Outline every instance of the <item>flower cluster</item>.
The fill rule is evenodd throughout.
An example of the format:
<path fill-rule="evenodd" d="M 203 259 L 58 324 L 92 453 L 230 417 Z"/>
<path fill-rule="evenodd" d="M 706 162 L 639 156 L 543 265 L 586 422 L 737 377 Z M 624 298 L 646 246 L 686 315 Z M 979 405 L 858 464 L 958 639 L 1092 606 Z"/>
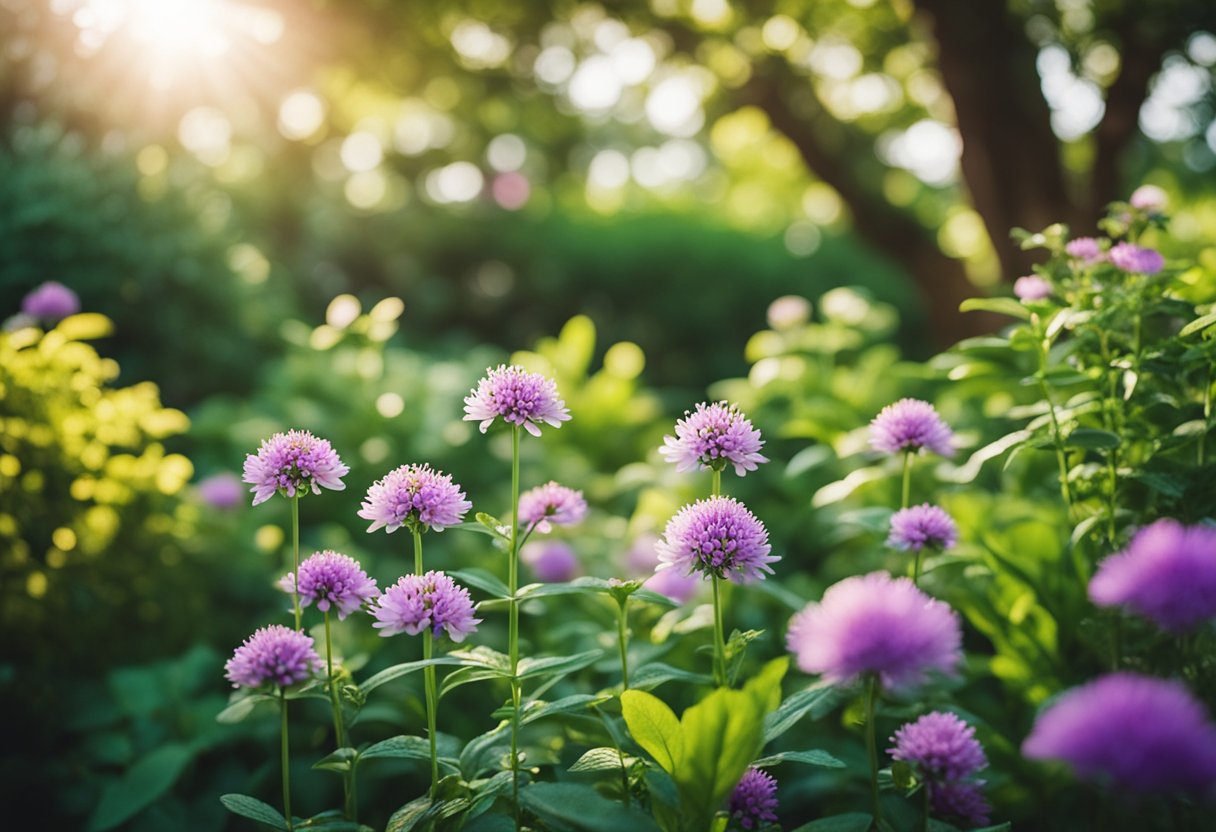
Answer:
<path fill-rule="evenodd" d="M 886 689 L 902 689 L 922 683 L 930 672 L 953 674 L 961 658 L 961 626 L 957 615 L 948 605 L 923 593 L 908 578 L 893 578 L 883 571 L 847 578 L 828 588 L 821 602 L 809 604 L 791 620 L 786 643 L 803 672 L 820 674 L 831 684 L 847 684 L 867 674 L 876 674 Z"/>
<path fill-rule="evenodd" d="M 656 547 L 660 562 L 658 569 L 675 568 L 686 574 L 697 572 L 741 583 L 762 579 L 773 571 L 769 564 L 781 559 L 772 555 L 766 528 L 741 502 L 729 497 L 711 497 L 684 507 L 668 523 L 662 538 Z"/>
<path fill-rule="evenodd" d="M 1098 239 L 1090 237 L 1079 237 L 1068 242 L 1065 246 L 1065 252 L 1072 258 L 1087 266 L 1105 260 L 1105 253 Z"/>
<path fill-rule="evenodd" d="M 257 453 L 248 455 L 245 460 L 243 481 L 253 486 L 250 490 L 254 495 L 253 505 L 258 505 L 278 493 L 294 498 L 309 493 L 319 494 L 321 486 L 333 490 L 343 490 L 345 486 L 341 479 L 349 470 L 327 440 L 321 439 L 306 431 L 292 430 L 285 434 L 278 433 L 263 441 Z"/>
<path fill-rule="evenodd" d="M 75 314 L 80 311 L 80 301 L 75 292 L 57 281 L 47 281 L 37 287 L 26 295 L 22 301 L 22 312 L 29 317 L 54 322 Z"/>
<path fill-rule="evenodd" d="M 759 829 L 777 821 L 776 811 L 778 804 L 776 795 L 777 783 L 773 776 L 753 767 L 747 770 L 733 791 L 729 800 L 729 809 L 731 820 L 743 830 Z"/>
<path fill-rule="evenodd" d="M 1121 606 L 1151 620 L 1163 629 L 1173 632 L 1187 632 L 1216 616 L 1216 528 L 1202 525 L 1184 526 L 1176 521 L 1164 518 L 1140 530 L 1125 550 L 1103 560 L 1089 584 L 1089 596 L 1095 604 L 1106 607 Z"/>
<path fill-rule="evenodd" d="M 323 662 L 314 650 L 312 638 L 282 625 L 272 625 L 256 631 L 237 648 L 225 666 L 226 676 L 236 687 L 260 687 L 269 683 L 284 687 L 311 679 L 321 671 Z"/>
<path fill-rule="evenodd" d="M 974 729 L 954 714 L 933 711 L 898 729 L 891 740 L 896 745 L 888 750 L 894 759 L 912 764 L 927 788 L 934 812 L 940 816 L 961 819 L 973 827 L 986 825 L 990 808 L 983 795 L 983 781 L 973 780 L 974 774 L 988 765 L 982 748 L 974 736 Z"/>
<path fill-rule="evenodd" d="M 1051 295 L 1053 290 L 1051 283 L 1039 275 L 1028 275 L 1019 278 L 1014 282 L 1013 290 L 1016 297 L 1023 302 L 1032 302 L 1045 299 Z"/>
<path fill-rule="evenodd" d="M 573 549 L 565 542 L 553 540 L 531 542 L 521 548 L 520 560 L 529 567 L 538 580 L 548 583 L 558 583 L 570 581 L 582 573 L 581 564 Z"/>
<path fill-rule="evenodd" d="M 380 636 L 390 636 L 404 632 L 411 635 L 416 635 L 429 628 L 435 637 L 441 637 L 445 631 L 454 642 L 460 642 L 475 630 L 481 619 L 474 618 L 474 608 L 467 589 L 458 585 L 444 572 L 430 571 L 422 575 L 407 575 L 400 578 L 397 583 L 386 589 L 371 608 L 372 615 L 377 619 L 372 625 L 381 631 Z"/>
<path fill-rule="evenodd" d="M 943 550 L 951 548 L 957 543 L 958 531 L 956 524 L 949 514 L 939 507 L 927 503 L 900 510 L 893 515 L 890 522 L 890 532 L 887 542 L 890 546 L 904 550 L 919 551 L 926 548 Z"/>
<path fill-rule="evenodd" d="M 379 595 L 376 580 L 368 577 L 358 562 L 348 556 L 329 550 L 314 553 L 300 564 L 298 572 L 299 576 L 298 592 L 302 606 L 306 607 L 315 602 L 321 612 L 328 612 L 332 607 L 336 609 L 340 620 L 361 608 L 364 603 L 373 599 Z M 295 573 L 289 573 L 279 581 L 279 587 L 287 593 L 297 593 L 296 577 Z"/>
<path fill-rule="evenodd" d="M 949 457 L 953 455 L 953 433 L 931 404 L 920 400 L 905 398 L 885 407 L 871 423 L 871 446 L 877 451 L 890 454 L 919 451 L 922 447 L 941 456 Z"/>
<path fill-rule="evenodd" d="M 420 528 L 441 531 L 445 528 L 459 524 L 472 505 L 460 487 L 453 483 L 451 476 L 439 472 L 424 464 L 399 466 L 369 487 L 358 516 L 372 522 L 368 533 L 384 528 L 390 533 L 405 525 L 417 524 Z"/>
<path fill-rule="evenodd" d="M 484 434 L 497 417 L 509 423 L 522 427 L 534 436 L 540 436 L 541 423 L 558 428 L 571 418 L 563 400 L 559 398 L 554 381 L 539 374 L 529 373 L 519 366 L 502 365 L 489 371 L 465 400 L 465 421 L 478 421 L 480 430 Z"/>
<path fill-rule="evenodd" d="M 1164 259 L 1160 253 L 1152 249 L 1138 246 L 1131 243 L 1123 242 L 1113 245 L 1108 254 L 1111 264 L 1125 272 L 1152 275 L 1159 273 L 1164 267 Z"/>
<path fill-rule="evenodd" d="M 546 533 L 551 531 L 552 525 L 572 525 L 581 521 L 586 514 L 588 507 L 581 491 L 576 491 L 561 485 L 553 481 L 521 493 L 518 506 L 519 517 L 525 529 Z"/>
<path fill-rule="evenodd" d="M 724 402 L 710 404 L 700 403 L 693 412 L 686 412 L 685 417 L 677 422 L 674 436 L 664 436 L 664 446 L 658 450 L 665 460 L 676 465 L 678 471 L 685 472 L 700 469 L 722 468 L 730 463 L 739 477 L 757 469 L 758 464 L 769 461 L 758 452 L 764 444 L 759 432 L 735 405 Z"/>

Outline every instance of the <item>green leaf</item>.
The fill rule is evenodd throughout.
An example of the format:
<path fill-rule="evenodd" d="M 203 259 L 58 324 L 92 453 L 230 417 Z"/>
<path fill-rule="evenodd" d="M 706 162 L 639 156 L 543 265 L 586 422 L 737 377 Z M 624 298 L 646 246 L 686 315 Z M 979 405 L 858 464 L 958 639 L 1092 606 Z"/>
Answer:
<path fill-rule="evenodd" d="M 520 588 L 515 596 L 520 600 L 561 595 L 579 594 L 588 595 L 609 593 L 611 588 L 607 580 L 600 578 L 585 576 L 569 582 L 549 583 L 533 583 Z"/>
<path fill-rule="evenodd" d="M 421 737 L 408 735 L 399 735 L 376 743 L 359 753 L 360 761 L 381 758 L 430 759 L 429 741 Z"/>
<path fill-rule="evenodd" d="M 569 673 L 588 666 L 593 663 L 603 655 L 604 651 L 597 649 L 568 656 L 529 658 L 520 659 L 517 669 L 517 678 L 524 679 L 534 678 L 562 673 Z"/>
<path fill-rule="evenodd" d="M 274 701 L 274 697 L 263 694 L 254 693 L 236 698 L 216 716 L 216 721 L 225 724 L 233 724 L 243 722 L 260 702 Z"/>
<path fill-rule="evenodd" d="M 1002 297 L 994 297 L 992 298 L 973 298 L 963 301 L 959 308 L 961 312 L 978 311 L 987 311 L 1005 315 L 1023 320 L 1030 320 L 1031 312 L 1017 299 Z"/>
<path fill-rule="evenodd" d="M 669 608 L 675 608 L 681 606 L 678 602 L 666 596 L 652 590 L 643 587 L 633 593 L 631 598 L 648 603 Z"/>
<path fill-rule="evenodd" d="M 446 665 L 457 665 L 465 663 L 459 659 L 448 656 L 399 664 L 385 669 L 374 675 L 358 686 L 360 693 L 365 696 L 376 688 L 429 666 Z"/>
<path fill-rule="evenodd" d="M 672 774 L 683 757 L 683 737 L 680 722 L 670 708 L 661 700 L 651 694 L 636 690 L 625 690 L 620 697 L 623 716 L 633 739 L 654 758 L 661 768 Z"/>
<path fill-rule="evenodd" d="M 492 668 L 469 666 L 460 669 L 451 673 L 444 679 L 439 691 L 440 700 L 453 690 L 464 685 L 475 682 L 496 679 L 509 678 L 509 671 Z"/>
<path fill-rule="evenodd" d="M 446 527 L 460 531 L 465 531 L 487 535 L 504 542 L 509 540 L 496 530 L 489 528 L 480 523 L 468 521 Z"/>
<path fill-rule="evenodd" d="M 973 453 L 966 463 L 946 473 L 942 478 L 954 483 L 970 483 L 978 476 L 983 465 L 989 460 L 999 456 L 1014 447 L 1033 438 L 1033 431 L 1019 430 L 1006 435 L 992 442 Z"/>
<path fill-rule="evenodd" d="M 141 811 L 168 791 L 194 756 L 194 750 L 183 744 L 168 744 L 154 750 L 131 766 L 119 779 L 106 787 L 87 825 L 88 832 L 101 832 L 117 826 Z"/>
<path fill-rule="evenodd" d="M 764 742 L 768 743 L 785 733 L 809 713 L 812 720 L 819 719 L 834 709 L 840 699 L 835 687 L 818 684 L 797 692 L 784 700 L 775 711 L 765 718 L 764 733 Z"/>
<path fill-rule="evenodd" d="M 626 755 L 612 747 L 598 747 L 587 750 L 573 765 L 568 768 L 568 772 L 592 772 L 610 770 L 619 770 L 630 767 L 636 758 Z"/>
<path fill-rule="evenodd" d="M 756 767 L 766 767 L 778 764 L 786 761 L 797 762 L 831 768 L 844 768 L 846 764 L 824 750 L 809 750 L 807 751 L 786 751 L 764 757 L 751 764 Z"/>
<path fill-rule="evenodd" d="M 658 828 L 651 818 L 637 809 L 626 807 L 601 795 L 592 787 L 580 784 L 539 782 L 532 784 L 521 790 L 520 799 L 525 808 L 543 821 L 545 826 L 557 832 L 618 832 L 624 828 L 634 832 L 658 832 Z"/>
<path fill-rule="evenodd" d="M 355 748 L 346 747 L 340 748 L 313 764 L 312 769 L 326 770 L 344 773 L 350 770 L 352 766 L 359 758 L 359 753 Z"/>
<path fill-rule="evenodd" d="M 527 708 L 521 717 L 521 725 L 525 725 L 550 716 L 582 710 L 609 700 L 614 697 L 607 695 L 574 694 L 552 702 L 533 702 L 528 704 Z"/>
<path fill-rule="evenodd" d="M 288 825 L 286 819 L 281 813 L 269 805 L 255 798 L 239 794 L 225 794 L 220 797 L 220 802 L 231 812 L 238 815 L 264 824 L 279 830 L 288 830 Z"/>
<path fill-rule="evenodd" d="M 1064 439 L 1063 443 L 1065 447 L 1088 449 L 1110 449 L 1118 447 L 1122 441 L 1117 434 L 1108 431 L 1092 428 L 1077 428 Z"/>
<path fill-rule="evenodd" d="M 645 665 L 631 674 L 630 683 L 632 688 L 642 690 L 651 690 L 669 681 L 681 681 L 698 685 L 713 685 L 713 678 L 707 674 L 699 674 L 658 662 Z"/>
<path fill-rule="evenodd" d="M 862 813 L 849 813 L 822 818 L 799 827 L 793 832 L 869 832 L 873 819 L 871 815 Z"/>
<path fill-rule="evenodd" d="M 510 591 L 508 586 L 487 570 L 472 567 L 465 569 L 452 571 L 447 573 L 452 577 L 463 583 L 474 587 L 486 593 L 495 598 L 504 599 L 510 598 Z"/>
<path fill-rule="evenodd" d="M 384 832 L 407 832 L 417 826 L 431 811 L 433 802 L 429 796 L 424 796 L 414 800 L 398 809 L 390 818 Z"/>
<path fill-rule="evenodd" d="M 1194 333 L 1208 328 L 1216 323 L 1216 312 L 1211 312 L 1191 322 L 1182 328 L 1179 333 L 1179 337 L 1186 337 Z"/>

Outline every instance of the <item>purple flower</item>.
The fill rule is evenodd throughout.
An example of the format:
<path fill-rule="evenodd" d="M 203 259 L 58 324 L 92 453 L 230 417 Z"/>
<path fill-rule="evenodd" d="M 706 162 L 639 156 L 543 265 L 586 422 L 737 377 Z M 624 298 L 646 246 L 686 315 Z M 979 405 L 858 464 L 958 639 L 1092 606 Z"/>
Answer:
<path fill-rule="evenodd" d="M 920 400 L 905 398 L 885 407 L 872 421 L 870 445 L 876 450 L 885 453 L 914 452 L 924 448 L 945 457 L 953 456 L 953 433 L 931 404 Z"/>
<path fill-rule="evenodd" d="M 942 550 L 951 548 L 957 543 L 958 529 L 953 519 L 941 508 L 927 503 L 900 510 L 893 515 L 890 522 L 890 531 L 887 544 L 898 549 L 919 551 L 927 547 Z"/>
<path fill-rule="evenodd" d="M 572 525 L 581 521 L 587 513 L 587 505 L 581 491 L 576 491 L 561 485 L 551 480 L 549 483 L 530 489 L 519 496 L 519 517 L 525 528 L 545 533 L 551 531 L 552 525 Z"/>
<path fill-rule="evenodd" d="M 299 565 L 299 597 L 304 608 L 315 601 L 319 610 L 326 612 L 333 606 L 337 608 L 339 620 L 343 619 L 360 608 L 364 602 L 372 600 L 380 594 L 375 580 L 368 577 L 358 562 L 348 556 L 329 550 L 313 553 Z M 279 587 L 287 593 L 296 592 L 294 573 L 289 573 L 279 581 Z"/>
<path fill-rule="evenodd" d="M 370 486 L 357 516 L 373 521 L 367 531 L 372 532 L 385 527 L 389 534 L 405 525 L 417 524 L 423 529 L 441 530 L 460 523 L 464 515 L 472 506 L 458 485 L 453 483 L 452 477 L 424 465 L 401 465 Z"/>
<path fill-rule="evenodd" d="M 241 480 L 233 474 L 228 472 L 221 472 L 203 479 L 196 486 L 197 492 L 201 499 L 210 506 L 220 509 L 231 509 L 236 507 L 241 501 L 244 491 Z"/>
<path fill-rule="evenodd" d="M 571 580 L 582 573 L 581 564 L 573 549 L 566 543 L 559 541 L 535 541 L 524 545 L 520 551 L 520 558 L 531 570 L 538 580 L 548 583 L 559 583 Z"/>
<path fill-rule="evenodd" d="M 1131 206 L 1140 210 L 1152 213 L 1159 213 L 1164 211 L 1168 204 L 1168 196 L 1162 188 L 1150 184 L 1146 184 L 1139 187 L 1133 192 L 1129 200 Z"/>
<path fill-rule="evenodd" d="M 729 497 L 713 497 L 685 506 L 668 522 L 663 538 L 656 546 L 660 563 L 658 569 L 676 568 L 685 574 L 699 572 L 742 583 L 763 579 L 765 574 L 774 572 L 768 564 L 778 561 L 779 557 L 770 555 L 771 549 L 765 527 L 741 502 Z"/>
<path fill-rule="evenodd" d="M 1071 257 L 1087 265 L 1102 261 L 1105 257 L 1101 244 L 1096 238 L 1088 237 L 1079 237 L 1065 244 L 1065 252 Z"/>
<path fill-rule="evenodd" d="M 1052 295 L 1052 286 L 1047 280 L 1037 275 L 1028 275 L 1018 278 L 1015 282 L 1013 288 L 1014 293 L 1022 302 L 1032 302 L 1042 300 Z"/>
<path fill-rule="evenodd" d="M 1032 759 L 1056 759 L 1066 761 L 1080 778 L 1106 782 L 1115 790 L 1143 793 L 1183 791 L 1208 794 L 1216 784 L 1216 726 L 1210 722 L 1202 704 L 1180 683 L 1123 672 L 1110 674 L 1067 692 L 1041 712 L 1030 734 L 1021 747 L 1023 756 Z"/>
<path fill-rule="evenodd" d="M 758 452 L 763 445 L 759 432 L 735 405 L 718 402 L 713 404 L 701 403 L 676 424 L 676 436 L 664 436 L 664 446 L 658 450 L 665 461 L 675 464 L 680 472 L 715 469 L 720 470 L 730 463 L 738 476 L 744 476 L 746 472 L 756 470 L 758 464 L 769 460 Z"/>
<path fill-rule="evenodd" d="M 235 687 L 259 687 L 269 682 L 284 687 L 310 679 L 320 672 L 323 664 L 313 647 L 313 638 L 281 625 L 272 625 L 258 630 L 236 649 L 232 657 L 225 665 L 226 675 Z"/>
<path fill-rule="evenodd" d="M 896 746 L 888 750 L 894 759 L 914 764 L 924 779 L 936 782 L 962 779 L 970 776 L 987 765 L 987 760 L 982 748 L 974 736 L 974 728 L 952 713 L 932 712 L 898 728 L 891 740 Z"/>
<path fill-rule="evenodd" d="M 1125 550 L 1103 560 L 1089 584 L 1089 596 L 1094 603 L 1102 607 L 1122 606 L 1152 621 L 1165 630 L 1179 633 L 1189 631 L 1216 615 L 1216 528 L 1200 525 L 1186 527 L 1174 520 L 1162 519 L 1140 530 Z"/>
<path fill-rule="evenodd" d="M 403 632 L 414 636 L 429 627 L 435 637 L 441 637 L 445 631 L 455 642 L 461 642 L 469 634 L 475 631 L 481 620 L 474 617 L 474 608 L 467 589 L 458 585 L 443 572 L 430 571 L 422 575 L 407 575 L 400 578 L 396 584 L 386 589 L 373 605 L 370 612 L 377 620 L 372 626 L 381 630 L 380 636 L 391 636 Z"/>
<path fill-rule="evenodd" d="M 22 312 L 29 316 L 49 321 L 56 321 L 80 312 L 80 304 L 78 296 L 70 289 L 57 281 L 47 281 L 37 287 L 24 297 L 22 303 Z"/>
<path fill-rule="evenodd" d="M 500 365 L 495 370 L 491 368 L 465 400 L 465 420 L 480 422 L 480 432 L 485 433 L 496 418 L 501 417 L 505 421 L 522 427 L 534 436 L 540 436 L 540 424 L 544 423 L 557 428 L 571 418 L 563 400 L 559 398 L 554 381 L 537 374 L 527 372 L 519 366 Z"/>
<path fill-rule="evenodd" d="M 991 808 L 983 794 L 984 781 L 976 781 L 957 781 L 928 784 L 930 802 L 934 813 L 938 816 L 962 821 L 969 829 L 989 825 Z"/>
<path fill-rule="evenodd" d="M 253 505 L 257 505 L 269 499 L 277 492 L 289 497 L 302 496 L 310 491 L 319 495 L 321 486 L 334 490 L 343 490 L 345 486 L 341 479 L 349 470 L 327 440 L 318 438 L 306 431 L 292 430 L 285 434 L 278 433 L 263 441 L 257 453 L 246 455 L 243 481 L 254 486 L 249 490 L 255 494 Z"/>
<path fill-rule="evenodd" d="M 1153 275 L 1158 273 L 1164 268 L 1164 259 L 1160 253 L 1152 249 L 1138 246 L 1124 241 L 1112 247 L 1109 253 L 1110 262 L 1118 268 L 1126 272 Z"/>
<path fill-rule="evenodd" d="M 961 630 L 958 616 L 948 605 L 921 592 L 909 578 L 893 578 L 885 572 L 847 578 L 828 588 L 821 602 L 809 604 L 791 620 L 786 642 L 803 672 L 820 673 L 829 684 L 846 684 L 865 674 L 877 673 L 885 688 L 898 689 L 918 685 L 932 670 L 952 675 L 961 658 Z"/>
<path fill-rule="evenodd" d="M 744 830 L 753 830 L 776 822 L 778 801 L 776 796 L 777 782 L 772 776 L 755 768 L 749 768 L 744 774 L 732 793 L 729 802 L 729 811 L 732 819 Z"/>

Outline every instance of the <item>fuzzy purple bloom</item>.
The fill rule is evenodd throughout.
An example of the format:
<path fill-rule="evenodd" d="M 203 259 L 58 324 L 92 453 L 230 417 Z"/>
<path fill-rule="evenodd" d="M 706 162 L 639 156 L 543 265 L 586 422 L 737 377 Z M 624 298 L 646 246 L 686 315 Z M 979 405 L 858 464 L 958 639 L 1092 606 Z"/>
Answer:
<path fill-rule="evenodd" d="M 751 830 L 775 823 L 777 819 L 776 811 L 778 804 L 777 795 L 777 781 L 767 773 L 755 768 L 748 768 L 733 791 L 729 800 L 729 810 L 732 820 L 742 829 Z"/>
<path fill-rule="evenodd" d="M 481 620 L 474 617 L 474 607 L 467 590 L 457 584 L 443 572 L 430 571 L 422 575 L 407 575 L 400 578 L 397 583 L 386 589 L 369 611 L 377 620 L 372 626 L 381 630 L 380 636 L 391 636 L 403 632 L 415 636 L 429 627 L 435 637 L 441 637 L 445 631 L 454 642 L 460 642 L 476 629 Z"/>
<path fill-rule="evenodd" d="M 451 477 L 424 464 L 399 466 L 369 487 L 358 516 L 373 521 L 367 532 L 373 532 L 384 527 L 389 534 L 405 525 L 418 524 L 421 528 L 441 531 L 445 528 L 459 524 L 465 514 L 472 506 L 458 485 L 454 484 Z"/>
<path fill-rule="evenodd" d="M 1088 265 L 1102 261 L 1105 257 L 1101 244 L 1096 238 L 1088 237 L 1079 237 L 1065 244 L 1065 252 L 1074 259 Z"/>
<path fill-rule="evenodd" d="M 488 370 L 487 374 L 465 400 L 465 420 L 480 422 L 480 432 L 485 433 L 496 418 L 522 427 L 534 436 L 540 436 L 540 425 L 544 423 L 560 429 L 562 422 L 569 420 L 570 416 L 563 400 L 559 398 L 554 381 L 537 374 L 529 373 L 519 366 L 501 366 Z"/>
<path fill-rule="evenodd" d="M 278 433 L 262 443 L 257 453 L 246 455 L 243 482 L 253 485 L 250 491 L 254 494 L 253 506 L 272 498 L 276 492 L 288 497 L 302 496 L 310 492 L 319 495 L 321 486 L 334 490 L 343 490 L 345 486 L 341 479 L 349 470 L 327 440 L 321 439 L 306 431 L 292 430 L 285 434 Z"/>
<path fill-rule="evenodd" d="M 1184 526 L 1175 520 L 1162 519 L 1140 530 L 1125 550 L 1102 560 L 1089 585 L 1089 596 L 1096 605 L 1105 607 L 1122 606 L 1152 621 L 1163 629 L 1178 633 L 1190 631 L 1216 615 L 1216 528 L 1202 525 Z"/>
<path fill-rule="evenodd" d="M 963 823 L 967 829 L 989 825 L 991 808 L 983 794 L 984 781 L 953 781 L 928 784 L 930 802 L 934 815 Z"/>
<path fill-rule="evenodd" d="M 1216 726 L 1209 719 L 1202 705 L 1182 683 L 1122 672 L 1110 674 L 1067 692 L 1042 712 L 1022 747 L 1022 755 L 1031 759 L 1056 759 L 1066 761 L 1081 779 L 1103 781 L 1118 791 L 1153 793 L 1182 791 L 1210 795 L 1216 786 Z"/>
<path fill-rule="evenodd" d="M 846 684 L 873 672 L 887 689 L 902 689 L 923 683 L 930 672 L 953 674 L 961 658 L 961 626 L 957 615 L 948 605 L 921 592 L 909 578 L 893 578 L 885 572 L 877 572 L 845 579 L 827 589 L 821 602 L 809 604 L 792 619 L 787 636 L 787 646 L 804 672 L 821 674 L 829 684 Z"/>
<path fill-rule="evenodd" d="M 1139 187 L 1133 192 L 1129 200 L 1131 206 L 1140 210 L 1152 213 L 1159 213 L 1164 211 L 1168 204 L 1168 197 L 1165 191 L 1156 185 L 1147 184 Z"/>
<path fill-rule="evenodd" d="M 554 481 L 532 488 L 519 496 L 519 518 L 525 528 L 544 533 L 551 531 L 553 525 L 572 525 L 578 523 L 585 517 L 588 507 L 581 491 L 576 491 L 561 485 Z"/>
<path fill-rule="evenodd" d="M 714 575 L 740 584 L 762 579 L 773 571 L 769 564 L 781 559 L 772 555 L 766 528 L 741 502 L 729 497 L 713 497 L 685 506 L 668 523 L 662 539 L 656 546 L 660 562 L 658 570 L 674 568 L 685 574 L 700 572 L 707 576 Z"/>
<path fill-rule="evenodd" d="M 1032 302 L 1042 300 L 1052 295 L 1052 287 L 1049 281 L 1038 275 L 1028 275 L 1019 278 L 1014 282 L 1013 290 L 1016 297 L 1023 302 Z"/>
<path fill-rule="evenodd" d="M 944 457 L 953 457 L 953 433 L 931 404 L 920 400 L 905 398 L 885 407 L 872 421 L 870 444 L 875 450 L 885 453 L 915 452 L 923 448 Z"/>
<path fill-rule="evenodd" d="M 939 507 L 927 503 L 900 510 L 893 515 L 890 522 L 890 531 L 887 544 L 898 549 L 917 551 L 927 548 L 943 550 L 951 548 L 957 543 L 958 530 L 954 521 L 946 511 Z"/>
<path fill-rule="evenodd" d="M 731 463 L 738 477 L 757 469 L 758 464 L 769 460 L 758 452 L 764 444 L 759 432 L 735 405 L 724 402 L 710 404 L 700 402 L 694 411 L 685 413 L 685 417 L 676 422 L 675 436 L 664 436 L 664 446 L 658 450 L 665 461 L 675 464 L 680 472 L 721 468 Z"/>
<path fill-rule="evenodd" d="M 239 646 L 225 666 L 226 676 L 236 687 L 258 687 L 270 683 L 284 687 L 311 679 L 322 670 L 323 664 L 313 647 L 313 638 L 281 625 L 273 625 L 257 630 Z"/>
<path fill-rule="evenodd" d="M 244 492 L 240 479 L 233 474 L 228 472 L 213 474 L 198 482 L 196 487 L 199 497 L 206 503 L 212 507 L 225 510 L 234 508 L 241 503 Z"/>
<path fill-rule="evenodd" d="M 70 289 L 57 281 L 47 281 L 32 290 L 22 300 L 22 312 L 31 317 L 54 322 L 70 316 L 80 311 L 80 302 L 78 296 Z"/>
<path fill-rule="evenodd" d="M 1109 253 L 1110 262 L 1118 268 L 1126 272 L 1153 275 L 1159 273 L 1164 267 L 1164 259 L 1160 253 L 1153 249 L 1142 247 L 1129 243 L 1123 242 L 1112 247 Z"/>
<path fill-rule="evenodd" d="M 970 776 L 987 765 L 987 760 L 982 748 L 974 735 L 974 728 L 952 713 L 932 712 L 900 727 L 890 739 L 896 746 L 888 750 L 894 759 L 914 764 L 924 779 L 939 782 L 962 779 Z"/>
<path fill-rule="evenodd" d="M 534 541 L 523 546 L 520 551 L 520 559 L 527 565 L 538 580 L 548 583 L 560 583 L 569 581 L 582 574 L 582 565 L 571 546 L 561 541 Z"/>
<path fill-rule="evenodd" d="M 306 607 L 315 601 L 319 611 L 328 612 L 331 607 L 336 607 L 340 621 L 359 609 L 364 603 L 373 599 L 379 595 L 376 580 L 368 577 L 358 562 L 348 556 L 329 550 L 312 554 L 299 565 L 299 595 L 302 607 Z M 278 586 L 287 593 L 296 593 L 295 574 L 289 573 L 279 581 Z"/>

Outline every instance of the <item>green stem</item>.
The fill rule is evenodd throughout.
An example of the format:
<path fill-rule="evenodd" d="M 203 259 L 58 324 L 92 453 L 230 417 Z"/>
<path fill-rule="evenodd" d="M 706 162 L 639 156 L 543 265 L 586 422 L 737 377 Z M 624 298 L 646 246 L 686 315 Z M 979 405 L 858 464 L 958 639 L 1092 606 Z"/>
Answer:
<path fill-rule="evenodd" d="M 627 652 L 628 643 L 627 636 L 628 596 L 619 601 L 618 620 L 618 641 L 622 673 L 622 691 L 629 689 L 629 682 Z"/>
<path fill-rule="evenodd" d="M 421 530 L 417 523 L 410 525 L 413 542 L 414 556 L 414 573 L 417 575 L 423 575 L 422 543 Z"/>
<path fill-rule="evenodd" d="M 509 567 L 508 586 L 510 595 L 509 604 L 509 654 L 513 711 L 511 731 L 511 768 L 513 777 L 512 786 L 515 825 L 517 830 L 522 829 L 522 818 L 519 800 L 518 753 L 518 739 L 522 693 L 517 671 L 519 659 L 519 612 L 517 595 L 518 585 L 520 463 L 520 426 L 512 425 L 512 479 L 511 486 L 512 508 L 511 533 L 509 544 Z"/>
<path fill-rule="evenodd" d="M 437 692 L 436 669 L 434 665 L 428 665 L 424 670 L 427 719 L 430 750 L 432 783 L 431 788 L 432 799 L 436 799 L 439 779 L 437 748 Z M 427 627 L 424 631 L 423 652 L 424 660 L 431 660 L 433 653 L 433 634 L 431 628 Z"/>
<path fill-rule="evenodd" d="M 720 687 L 727 686 L 727 672 L 725 654 L 725 642 L 722 607 L 720 595 L 720 578 L 716 575 L 712 575 L 714 618 L 714 674 L 716 684 Z"/>
<path fill-rule="evenodd" d="M 711 483 L 711 497 L 717 497 L 721 495 L 721 470 L 717 468 L 712 468 L 711 471 L 712 476 Z"/>
<path fill-rule="evenodd" d="M 876 827 L 881 827 L 882 823 L 878 781 L 878 760 L 876 746 L 875 711 L 877 680 L 877 676 L 872 674 L 867 678 L 866 701 L 866 735 L 871 774 L 871 786 L 872 810 Z"/>
<path fill-rule="evenodd" d="M 1049 348 L 1045 340 L 1040 343 L 1039 357 L 1040 361 L 1039 372 L 1036 376 L 1041 394 L 1047 405 L 1059 471 L 1059 481 L 1062 495 L 1070 521 L 1073 514 L 1072 496 L 1069 481 L 1066 454 L 1064 449 L 1062 432 L 1053 400 L 1045 379 L 1048 365 Z"/>
<path fill-rule="evenodd" d="M 1204 428 L 1199 436 L 1197 452 L 1197 464 L 1202 467 L 1205 463 L 1205 445 L 1206 435 L 1211 423 L 1212 401 L 1212 370 L 1210 365 L 1205 379 L 1204 398 Z"/>
<path fill-rule="evenodd" d="M 340 749 L 347 746 L 344 728 L 344 723 L 337 682 L 333 667 L 333 654 L 329 611 L 325 610 L 324 615 L 326 650 L 327 676 L 334 722 L 336 747 Z M 354 822 L 356 810 L 353 794 L 354 787 L 353 780 L 354 773 L 353 768 L 344 773 L 345 815 Z"/>
<path fill-rule="evenodd" d="M 917 549 L 914 561 L 913 576 L 914 585 L 919 586 L 919 579 L 921 572 L 921 568 L 923 549 L 923 547 Z"/>
<path fill-rule="evenodd" d="M 292 499 L 293 564 L 293 597 L 295 628 L 298 632 L 302 630 L 302 618 L 298 584 L 299 562 L 300 547 L 299 542 L 299 497 L 298 492 Z"/>
<path fill-rule="evenodd" d="M 905 451 L 904 455 L 902 475 L 901 509 L 905 509 L 909 507 L 910 501 L 911 472 L 913 455 L 911 451 Z"/>
<path fill-rule="evenodd" d="M 289 751 L 288 716 L 286 694 L 285 688 L 280 687 L 281 733 L 281 760 L 284 813 L 289 831 L 293 829 L 293 825 L 290 794 Z"/>

